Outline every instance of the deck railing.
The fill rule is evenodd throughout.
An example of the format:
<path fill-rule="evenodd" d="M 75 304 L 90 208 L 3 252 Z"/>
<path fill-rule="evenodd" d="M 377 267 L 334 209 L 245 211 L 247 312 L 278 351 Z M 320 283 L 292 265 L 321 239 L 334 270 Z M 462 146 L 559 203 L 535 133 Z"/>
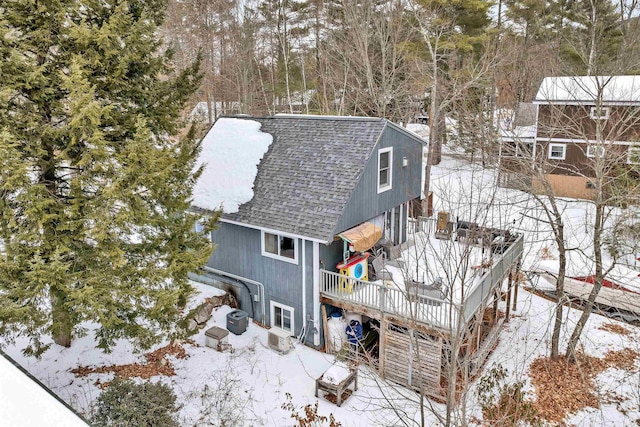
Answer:
<path fill-rule="evenodd" d="M 408 229 L 409 233 L 425 232 L 426 233 L 431 234 L 435 233 L 437 220 L 434 218 L 425 217 L 421 216 L 416 217 L 418 218 L 408 218 Z"/>
<path fill-rule="evenodd" d="M 518 235 L 517 239 L 512 243 L 496 261 L 491 268 L 486 271 L 477 284 L 469 291 L 465 297 L 465 302 L 463 311 L 465 321 L 469 321 L 475 314 L 480 306 L 484 305 L 494 290 L 499 287 L 509 270 L 513 265 L 523 254 L 523 235 Z"/>
<path fill-rule="evenodd" d="M 321 269 L 322 277 L 321 293 L 329 297 L 400 317 L 410 321 L 414 321 L 445 329 L 456 327 L 459 307 L 446 301 L 434 298 L 412 294 L 400 289 L 393 284 L 387 285 L 354 279 L 347 276 Z"/>
<path fill-rule="evenodd" d="M 360 280 L 333 272 L 321 270 L 321 293 L 330 298 L 386 313 L 412 321 L 443 329 L 457 328 L 460 312 L 465 322 L 470 321 L 475 314 L 488 300 L 495 289 L 499 288 L 509 270 L 523 253 L 523 236 L 519 234 L 517 238 L 501 256 L 497 256 L 496 261 L 465 296 L 463 305 L 453 304 L 447 301 L 420 295 L 413 292 L 407 292 L 387 280 L 388 285 Z"/>

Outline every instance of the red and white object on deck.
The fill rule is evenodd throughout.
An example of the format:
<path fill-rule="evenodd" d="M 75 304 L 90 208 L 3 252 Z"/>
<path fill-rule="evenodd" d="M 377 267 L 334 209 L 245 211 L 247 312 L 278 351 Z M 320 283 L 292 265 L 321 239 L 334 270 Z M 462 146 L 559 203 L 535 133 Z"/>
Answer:
<path fill-rule="evenodd" d="M 347 276 L 359 280 L 368 281 L 368 267 L 367 260 L 371 253 L 365 253 L 363 254 L 357 254 L 352 256 L 345 262 L 338 263 L 336 267 L 341 275 Z M 352 293 L 354 281 L 341 278 L 340 283 L 340 290 L 342 291 Z"/>

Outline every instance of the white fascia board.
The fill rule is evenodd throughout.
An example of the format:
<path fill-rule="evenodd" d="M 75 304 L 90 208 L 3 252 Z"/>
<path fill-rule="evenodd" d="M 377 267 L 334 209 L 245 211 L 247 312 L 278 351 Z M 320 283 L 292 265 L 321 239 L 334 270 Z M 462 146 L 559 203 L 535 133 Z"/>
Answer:
<path fill-rule="evenodd" d="M 567 101 L 557 100 L 535 100 L 535 99 L 531 102 L 536 105 L 551 105 L 555 106 L 560 105 L 569 105 L 573 106 L 586 105 L 596 105 L 596 100 Z M 604 101 L 604 100 L 599 103 L 603 106 L 640 106 L 640 102 L 636 101 Z"/>
<path fill-rule="evenodd" d="M 289 233 L 275 229 L 253 225 L 227 219 L 221 218 L 218 220 L 223 223 L 226 223 L 243 227 L 262 231 L 267 233 L 279 235 L 286 237 L 301 239 L 324 244 L 329 245 L 327 244 L 331 243 L 323 240 L 301 235 Z"/>
<path fill-rule="evenodd" d="M 536 138 L 536 143 L 562 143 L 585 144 L 598 144 L 602 142 L 590 139 L 581 139 L 559 138 L 544 138 Z M 618 145 L 627 146 L 636 145 L 640 145 L 640 141 L 637 142 L 633 141 L 604 141 L 603 144 L 608 145 Z"/>

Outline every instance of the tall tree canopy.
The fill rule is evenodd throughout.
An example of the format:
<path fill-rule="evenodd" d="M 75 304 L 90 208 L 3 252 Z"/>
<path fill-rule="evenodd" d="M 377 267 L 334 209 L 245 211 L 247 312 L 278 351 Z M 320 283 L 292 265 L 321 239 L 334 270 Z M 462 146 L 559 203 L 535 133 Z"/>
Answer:
<path fill-rule="evenodd" d="M 99 346 L 109 348 L 118 338 L 129 337 L 144 348 L 172 330 L 181 302 L 190 291 L 186 274 L 206 262 L 212 247 L 206 237 L 193 231 L 194 218 L 185 214 L 190 204 L 192 184 L 199 174 L 194 165 L 199 146 L 191 131 L 181 134 L 180 112 L 199 83 L 198 62 L 175 75 L 171 67 L 172 51 L 163 51 L 156 34 L 164 16 L 165 0 L 6 0 L 0 7 L 0 224 L 0 334 L 7 340 L 19 334 L 30 338 L 26 352 L 39 352 L 46 348 L 40 336 L 50 333 L 58 344 L 69 345 L 73 336 L 82 335 L 84 322 L 97 322 Z"/>

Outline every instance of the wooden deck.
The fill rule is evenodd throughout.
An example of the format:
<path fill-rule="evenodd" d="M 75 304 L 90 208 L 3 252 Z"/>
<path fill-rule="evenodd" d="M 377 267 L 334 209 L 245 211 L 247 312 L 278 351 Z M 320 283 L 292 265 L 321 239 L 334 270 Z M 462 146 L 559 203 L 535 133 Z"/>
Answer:
<path fill-rule="evenodd" d="M 523 251 L 523 237 L 519 236 L 502 255 L 495 255 L 493 264 L 467 292 L 463 304 L 453 303 L 449 301 L 425 296 L 413 297 L 398 287 L 380 282 L 371 282 L 359 280 L 333 272 L 321 270 L 321 301 L 352 311 L 358 312 L 374 318 L 380 319 L 382 315 L 403 321 L 403 323 L 419 324 L 442 331 L 450 331 L 457 330 L 461 319 L 463 324 L 471 320 L 501 286 L 508 273 L 516 268 Z"/>
<path fill-rule="evenodd" d="M 497 342 L 501 322 L 493 323 L 488 335 L 482 338 L 482 318 L 487 306 L 493 301 L 495 313 L 505 279 L 518 270 L 523 251 L 523 236 L 519 235 L 502 255 L 493 254 L 493 264 L 480 276 L 476 276 L 472 285 L 465 294 L 463 303 L 408 293 L 395 283 L 382 281 L 370 282 L 356 279 L 325 270 L 321 270 L 321 301 L 351 312 L 359 313 L 378 320 L 380 325 L 378 370 L 381 377 L 414 390 L 421 390 L 428 396 L 442 401 L 446 394 L 447 379 L 444 367 L 449 366 L 453 356 L 449 346 L 452 339 L 477 339 L 476 347 L 467 354 L 454 356 L 464 358 L 472 376 L 477 374 Z M 417 222 L 411 226 L 421 230 L 430 226 L 428 222 Z M 510 290 L 506 302 L 510 305 Z"/>

